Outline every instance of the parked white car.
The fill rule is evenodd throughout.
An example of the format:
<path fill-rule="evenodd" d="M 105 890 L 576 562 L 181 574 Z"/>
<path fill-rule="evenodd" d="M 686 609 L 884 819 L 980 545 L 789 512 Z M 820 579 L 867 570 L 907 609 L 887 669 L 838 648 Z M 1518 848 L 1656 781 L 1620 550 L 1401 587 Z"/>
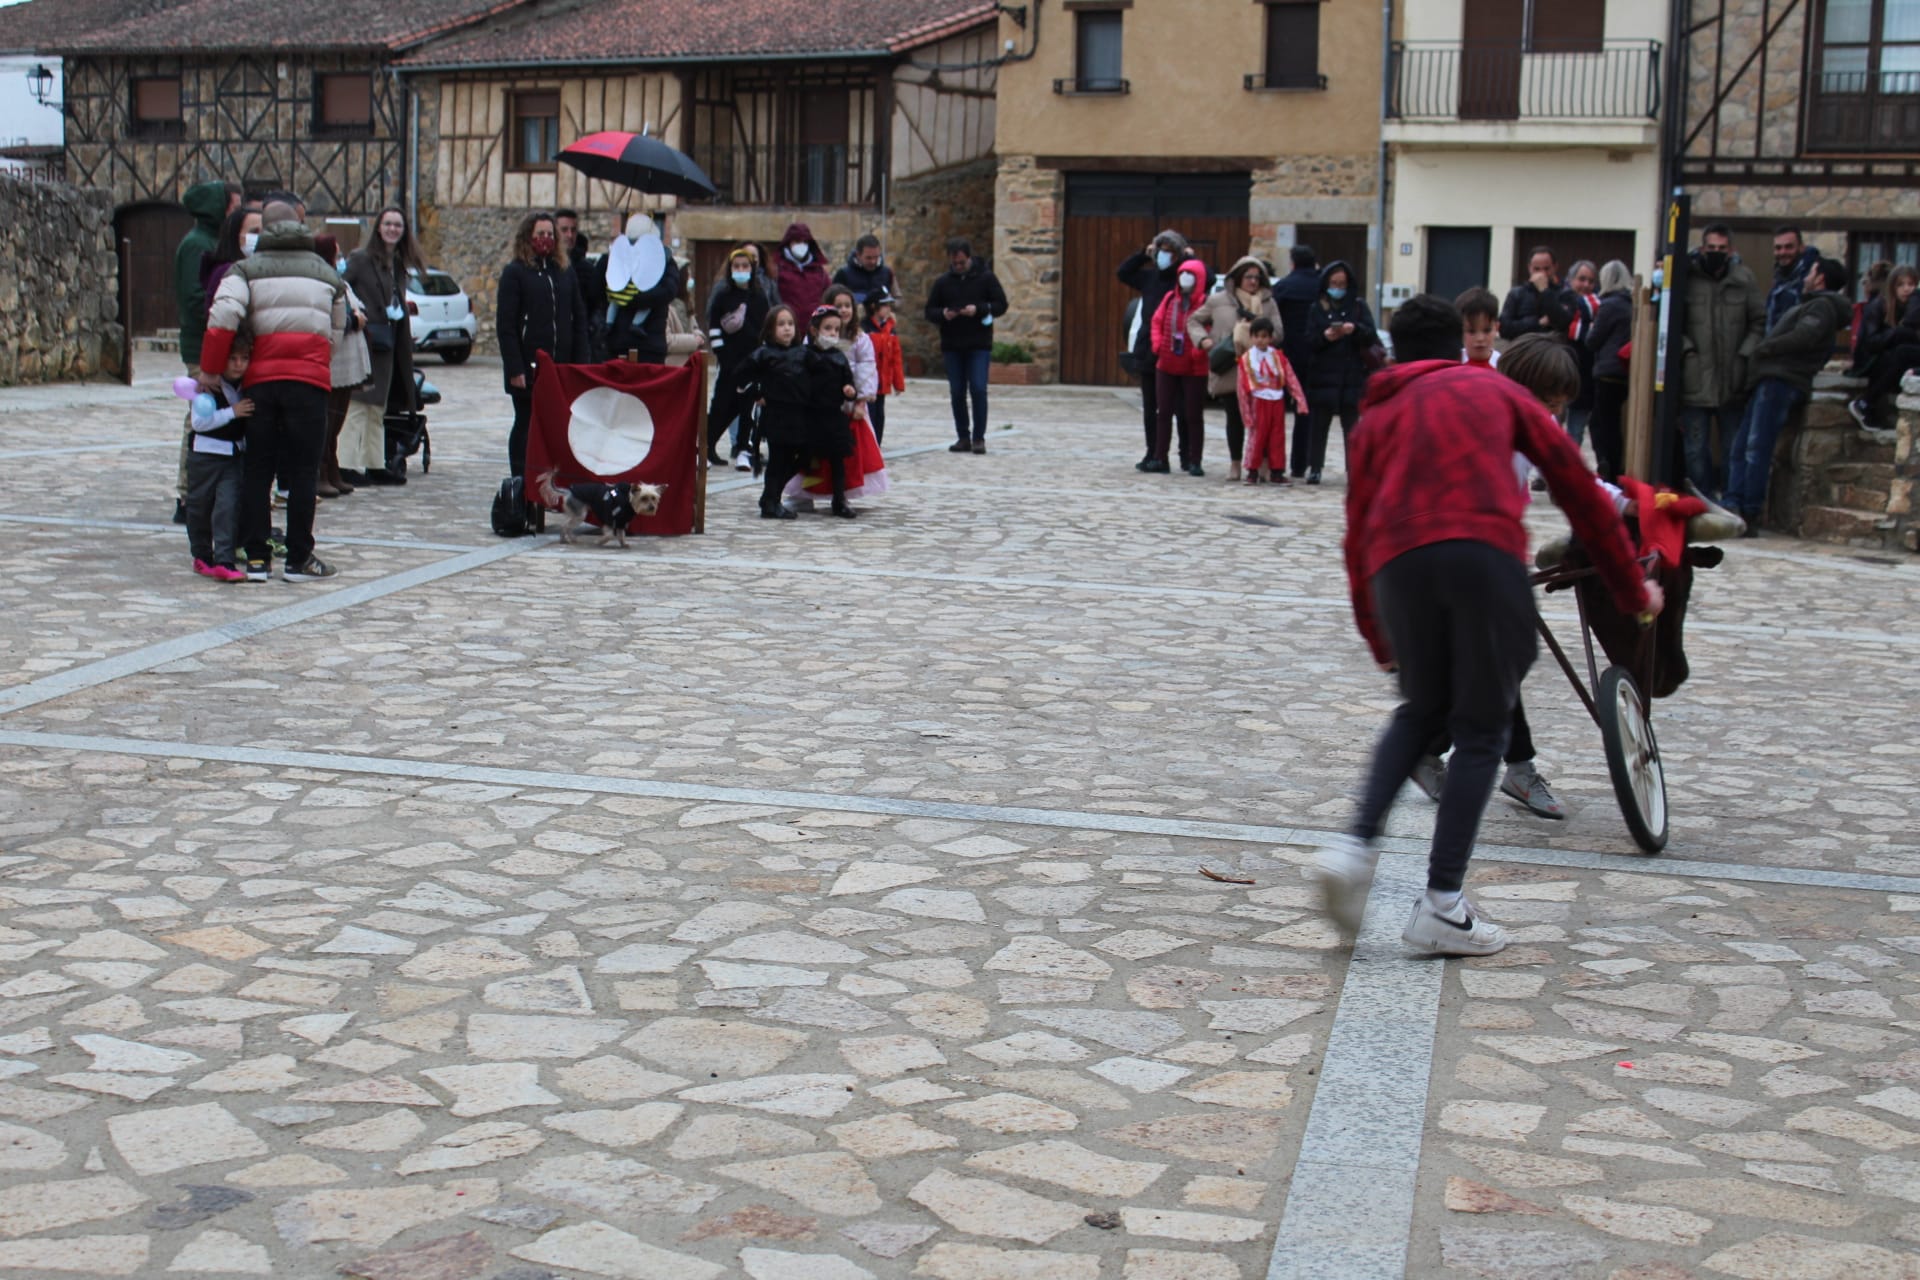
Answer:
<path fill-rule="evenodd" d="M 471 354 L 478 327 L 469 298 L 456 280 L 446 272 L 430 268 L 424 272 L 410 272 L 407 289 L 408 300 L 413 306 L 411 327 L 415 353 L 436 352 L 446 364 L 455 365 L 465 362 Z"/>

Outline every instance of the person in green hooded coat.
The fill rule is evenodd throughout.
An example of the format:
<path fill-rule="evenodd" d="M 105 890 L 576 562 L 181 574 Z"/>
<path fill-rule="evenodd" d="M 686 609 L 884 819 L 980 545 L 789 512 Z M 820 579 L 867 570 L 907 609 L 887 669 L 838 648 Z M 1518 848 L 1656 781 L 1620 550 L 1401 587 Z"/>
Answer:
<path fill-rule="evenodd" d="M 215 251 L 225 219 L 239 205 L 242 195 L 239 186 L 222 181 L 207 181 L 188 188 L 181 203 L 194 218 L 194 225 L 176 247 L 173 262 L 173 281 L 179 319 L 179 354 L 189 374 L 197 372 L 207 320 L 208 302 L 202 283 L 202 259 Z M 176 482 L 175 523 L 184 523 L 184 501 L 187 491 L 186 466 L 193 436 L 190 419 L 185 426 Z"/>

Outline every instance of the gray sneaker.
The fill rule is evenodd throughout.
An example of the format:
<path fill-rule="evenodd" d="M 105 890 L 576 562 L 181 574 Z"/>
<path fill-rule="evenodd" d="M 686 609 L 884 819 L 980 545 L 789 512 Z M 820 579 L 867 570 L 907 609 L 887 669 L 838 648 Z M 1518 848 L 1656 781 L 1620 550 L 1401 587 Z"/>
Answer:
<path fill-rule="evenodd" d="M 1416 762 L 1410 775 L 1411 780 L 1430 800 L 1438 802 L 1445 784 L 1446 774 L 1446 765 L 1438 756 L 1423 755 Z"/>
<path fill-rule="evenodd" d="M 284 581 L 294 583 L 325 579 L 336 575 L 337 570 L 316 556 L 310 554 L 304 563 L 298 566 L 288 564 L 283 568 L 282 575 Z"/>
<path fill-rule="evenodd" d="M 1538 816 L 1553 820 L 1564 820 L 1567 815 L 1563 806 L 1554 795 L 1531 761 L 1510 764 L 1500 785 L 1500 791 Z"/>

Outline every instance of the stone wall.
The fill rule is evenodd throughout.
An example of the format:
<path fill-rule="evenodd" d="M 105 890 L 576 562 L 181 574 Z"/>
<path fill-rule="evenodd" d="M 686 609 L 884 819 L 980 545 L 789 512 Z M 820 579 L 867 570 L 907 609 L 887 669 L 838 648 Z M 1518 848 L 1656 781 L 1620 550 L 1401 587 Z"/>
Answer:
<path fill-rule="evenodd" d="M 429 265 L 451 274 L 468 294 L 479 327 L 475 350 L 491 354 L 497 351 L 494 335 L 498 278 L 509 257 L 512 233 L 526 210 L 515 208 L 459 207 L 442 209 L 422 202 L 418 234 Z"/>
<path fill-rule="evenodd" d="M 1065 179 L 1061 171 L 1037 167 L 1033 156 L 1005 156 L 998 167 L 994 198 L 994 266 L 1009 299 L 1009 314 L 997 326 L 999 340 L 1022 343 L 1031 349 L 1042 381 L 1055 382 L 1059 371 L 1060 288 L 1065 210 Z"/>
<path fill-rule="evenodd" d="M 938 330 L 922 317 L 926 299 L 934 279 L 947 268 L 945 241 L 952 236 L 968 237 L 979 255 L 993 255 L 992 268 L 1012 295 L 1006 264 L 997 250 L 995 232 L 995 160 L 990 157 L 901 180 L 890 187 L 890 204 L 885 231 L 885 249 L 896 278 L 898 333 L 907 358 L 919 357 L 931 371 L 939 366 Z"/>
<path fill-rule="evenodd" d="M 1887 516 L 1891 523 L 1890 542 L 1909 551 L 1920 552 L 1920 509 L 1916 509 L 1916 490 L 1920 490 L 1920 373 L 1910 373 L 1904 378 L 1902 394 L 1898 397 L 1894 450 Z"/>
<path fill-rule="evenodd" d="M 1920 221 L 1920 187 L 1895 187 L 1797 186 L 1752 184 L 1689 186 L 1693 199 L 1691 217 L 1696 228 L 1711 219 L 1762 219 L 1774 222 L 1789 219 L 1808 222 L 1829 221 L 1838 226 L 1874 220 Z"/>
<path fill-rule="evenodd" d="M 1370 225 L 1378 219 L 1378 157 L 1377 153 L 1338 155 L 1300 155 L 1279 157 L 1273 165 L 1253 170 L 1249 211 L 1251 252 L 1277 264 L 1284 264 L 1284 249 L 1294 244 L 1293 227 L 1300 223 Z"/>
<path fill-rule="evenodd" d="M 118 318 L 119 277 L 112 222 L 112 199 L 108 192 L 0 177 L 0 385 L 60 381 L 121 372 L 123 337 Z M 46 252 L 46 228 L 61 228 L 59 253 L 50 259 Z"/>

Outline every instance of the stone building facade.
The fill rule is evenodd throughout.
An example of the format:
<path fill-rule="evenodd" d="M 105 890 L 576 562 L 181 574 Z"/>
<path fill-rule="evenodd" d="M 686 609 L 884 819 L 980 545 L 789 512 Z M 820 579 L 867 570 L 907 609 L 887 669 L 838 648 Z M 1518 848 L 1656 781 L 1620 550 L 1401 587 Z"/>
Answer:
<path fill-rule="evenodd" d="M 118 320 L 119 274 L 109 194 L 60 184 L 0 178 L 0 385 L 73 380 L 121 372 L 123 332 Z M 61 228 L 60 270 L 47 271 L 46 229 Z"/>
<path fill-rule="evenodd" d="M 1009 294 L 1010 312 L 995 328 L 999 339 L 1028 347 L 1046 380 L 1120 384 L 1124 310 L 1132 294 L 1113 277 L 1119 263 L 1165 225 L 1181 230 L 1216 272 L 1250 251 L 1284 271 L 1287 249 L 1310 240 L 1325 258 L 1348 258 L 1364 281 L 1373 273 L 1378 223 L 1381 6 L 1364 0 L 1331 0 L 1318 4 L 1248 4 L 1243 0 L 1194 0 L 1181 6 L 1086 4 L 1037 15 L 1002 12 L 1000 48 L 1014 51 L 999 73 L 994 266 Z"/>
<path fill-rule="evenodd" d="M 1855 22 L 1832 21 L 1834 0 L 1689 0 L 1680 177 L 1692 200 L 1692 221 L 1725 220 L 1734 227 L 1736 247 L 1752 262 L 1767 262 L 1768 237 L 1776 223 L 1795 222 L 1827 253 L 1844 258 L 1857 278 L 1870 263 L 1885 258 L 1913 262 L 1920 257 L 1920 99 L 1895 57 L 1912 37 L 1898 28 L 1900 6 L 1868 6 Z"/>

